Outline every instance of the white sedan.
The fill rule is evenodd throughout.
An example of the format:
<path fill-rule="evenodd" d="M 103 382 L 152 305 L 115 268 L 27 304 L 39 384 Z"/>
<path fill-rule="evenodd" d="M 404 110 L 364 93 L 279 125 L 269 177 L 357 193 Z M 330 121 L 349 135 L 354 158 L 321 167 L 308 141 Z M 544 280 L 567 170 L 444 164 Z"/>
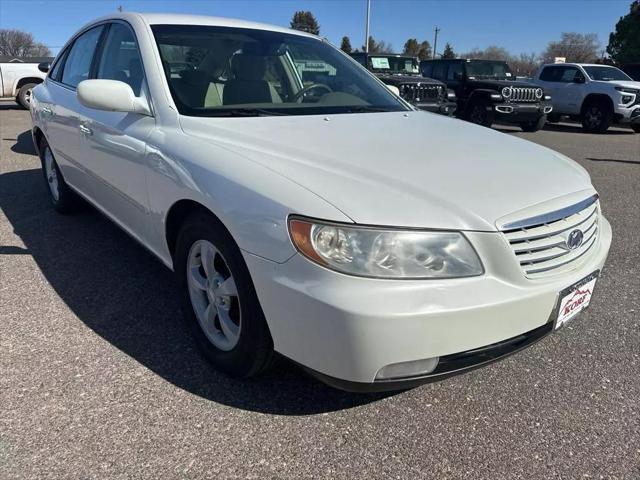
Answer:
<path fill-rule="evenodd" d="M 55 60 L 44 83 L 35 89 L 32 104 L 33 131 L 53 207 L 62 213 L 73 211 L 82 196 L 176 272 L 186 318 L 203 351 L 217 368 L 231 375 L 245 377 L 264 371 L 277 351 L 332 385 L 351 390 L 380 390 L 402 388 L 483 365 L 523 348 L 565 324 L 588 305 L 611 243 L 611 230 L 586 171 L 566 156 L 522 140 L 453 119 L 414 110 L 353 60 L 317 36 L 276 27 L 221 18 L 154 14 L 119 13 L 93 21 L 75 34 Z"/>

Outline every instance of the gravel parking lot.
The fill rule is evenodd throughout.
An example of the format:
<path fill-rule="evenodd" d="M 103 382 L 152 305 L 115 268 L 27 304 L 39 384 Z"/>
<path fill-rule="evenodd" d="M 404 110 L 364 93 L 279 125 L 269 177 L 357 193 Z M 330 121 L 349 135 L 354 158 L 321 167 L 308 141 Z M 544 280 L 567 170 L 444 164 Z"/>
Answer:
<path fill-rule="evenodd" d="M 503 131 L 553 148 L 576 159 L 590 172 L 614 231 L 614 242 L 591 307 L 566 328 L 529 349 L 487 368 L 399 394 L 353 395 L 327 388 L 285 361 L 266 376 L 250 381 L 231 380 L 214 371 L 200 356 L 182 326 L 172 274 L 140 246 L 92 209 L 74 216 L 59 216 L 49 205 L 38 161 L 31 142 L 29 114 L 8 101 L 0 104 L 0 478 L 301 478 L 576 479 L 581 478 L 640 479 L 640 136 L 619 127 L 604 135 L 583 134 L 576 124 L 548 125 L 544 131 L 526 134 L 506 126 Z"/>

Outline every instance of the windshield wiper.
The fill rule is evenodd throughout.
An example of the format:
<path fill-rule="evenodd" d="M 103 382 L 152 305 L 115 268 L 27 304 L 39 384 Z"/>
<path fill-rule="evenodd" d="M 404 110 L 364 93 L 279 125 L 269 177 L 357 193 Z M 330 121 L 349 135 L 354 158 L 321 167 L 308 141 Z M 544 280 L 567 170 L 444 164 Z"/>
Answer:
<path fill-rule="evenodd" d="M 257 108 L 234 108 L 232 109 L 228 109 L 212 112 L 212 116 L 231 117 L 247 117 L 270 116 L 277 116 L 288 115 L 285 113 L 276 112 L 269 110 Z"/>
<path fill-rule="evenodd" d="M 347 107 L 348 109 L 348 113 L 361 113 L 382 112 L 390 112 L 396 110 L 391 110 L 387 108 L 364 105 L 359 105 L 355 106 L 351 106 Z"/>

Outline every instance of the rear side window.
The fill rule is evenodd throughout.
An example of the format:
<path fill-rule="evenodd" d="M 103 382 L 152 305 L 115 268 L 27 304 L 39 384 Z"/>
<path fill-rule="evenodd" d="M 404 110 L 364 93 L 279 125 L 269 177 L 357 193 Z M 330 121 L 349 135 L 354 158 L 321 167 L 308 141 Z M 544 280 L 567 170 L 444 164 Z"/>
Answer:
<path fill-rule="evenodd" d="M 434 65 L 433 71 L 431 77 L 436 79 L 443 80 L 445 79 L 445 71 L 446 65 L 443 63 L 439 62 Z"/>
<path fill-rule="evenodd" d="M 460 80 L 463 73 L 463 65 L 460 63 L 451 63 L 448 70 L 447 75 L 447 80 L 450 81 L 456 81 Z"/>
<path fill-rule="evenodd" d="M 558 67 L 545 67 L 542 71 L 540 75 L 540 80 L 545 81 L 553 82 L 554 81 L 558 81 Z"/>
<path fill-rule="evenodd" d="M 113 23 L 110 28 L 105 41 L 98 67 L 96 78 L 101 79 L 108 79 L 121 81 L 130 85 L 135 95 L 140 96 L 141 89 L 144 78 L 142 64 L 136 40 L 134 35 L 130 28 L 123 24 L 119 23 Z"/>
<path fill-rule="evenodd" d="M 61 82 L 71 87 L 76 87 L 82 81 L 88 79 L 94 54 L 102 32 L 104 27 L 101 25 L 87 31 L 77 38 L 69 51 L 64 63 Z"/>

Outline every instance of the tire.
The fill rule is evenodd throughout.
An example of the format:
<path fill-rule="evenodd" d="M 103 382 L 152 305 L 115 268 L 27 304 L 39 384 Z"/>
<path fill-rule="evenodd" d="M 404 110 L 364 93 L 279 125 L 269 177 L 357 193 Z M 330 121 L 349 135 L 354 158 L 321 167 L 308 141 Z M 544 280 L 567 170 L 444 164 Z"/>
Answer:
<path fill-rule="evenodd" d="M 590 133 L 605 133 L 613 122 L 613 110 L 607 102 L 600 100 L 591 100 L 582 109 L 581 121 L 584 130 Z"/>
<path fill-rule="evenodd" d="M 29 83 L 22 86 L 19 90 L 16 100 L 22 107 L 28 110 L 30 107 L 31 94 L 33 89 L 37 84 L 33 83 Z"/>
<path fill-rule="evenodd" d="M 54 157 L 51 148 L 47 142 L 43 137 L 39 148 L 43 174 L 50 200 L 56 211 L 63 214 L 72 213 L 80 209 L 83 203 L 80 197 L 74 192 L 70 188 L 66 183 Z"/>
<path fill-rule="evenodd" d="M 546 123 L 547 119 L 545 115 L 541 115 L 538 119 L 534 121 L 524 122 L 520 124 L 521 128 L 524 132 L 535 132 L 543 128 Z"/>
<path fill-rule="evenodd" d="M 633 124 L 635 125 L 631 125 L 632 130 L 636 133 L 640 133 L 640 124 Z"/>
<path fill-rule="evenodd" d="M 547 122 L 550 123 L 557 123 L 561 121 L 561 116 L 556 114 L 551 114 L 547 115 Z"/>
<path fill-rule="evenodd" d="M 181 292 L 184 318 L 201 351 L 216 368 L 232 377 L 247 378 L 260 374 L 270 366 L 274 357 L 273 342 L 247 267 L 238 247 L 226 229 L 213 215 L 206 212 L 195 212 L 186 219 L 178 235 L 174 257 L 174 269 Z"/>
<path fill-rule="evenodd" d="M 465 119 L 470 122 L 482 126 L 489 127 L 493 124 L 494 116 L 490 103 L 484 100 L 473 100 L 468 106 L 465 113 Z"/>

